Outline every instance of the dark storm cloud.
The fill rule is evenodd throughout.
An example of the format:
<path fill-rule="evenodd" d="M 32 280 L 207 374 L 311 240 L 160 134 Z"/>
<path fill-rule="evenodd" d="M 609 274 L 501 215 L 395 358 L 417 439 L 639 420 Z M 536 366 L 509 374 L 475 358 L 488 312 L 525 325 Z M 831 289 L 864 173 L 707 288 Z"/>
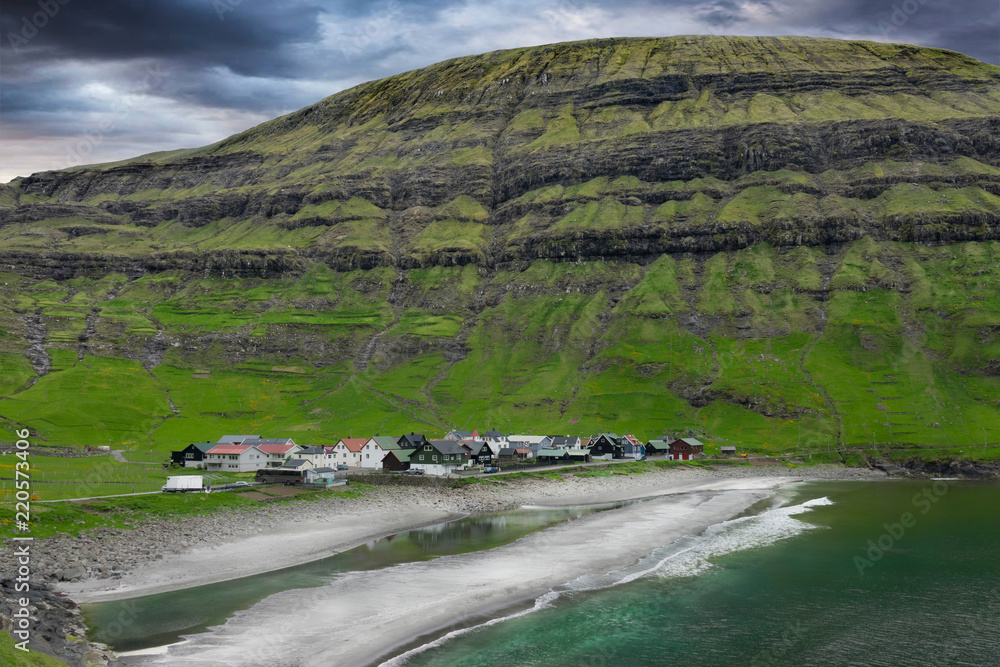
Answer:
<path fill-rule="evenodd" d="M 317 36 L 317 17 L 323 10 L 311 3 L 295 2 L 274 3 L 251 0 L 174 0 L 68 0 L 64 6 L 57 0 L 47 0 L 49 6 L 59 7 L 40 28 L 34 19 L 47 1 L 5 0 L 2 13 L 3 56 L 14 68 L 68 59 L 111 61 L 139 58 L 168 60 L 194 67 L 224 66 L 237 73 L 254 76 L 293 76 L 299 71 L 299 62 L 288 54 L 294 44 L 315 42 Z M 37 34 L 24 38 L 31 32 L 25 21 L 37 26 Z"/>
<path fill-rule="evenodd" d="M 796 5 L 786 14 L 778 17 L 806 30 L 826 29 L 833 36 L 840 34 L 880 41 L 913 43 L 959 51 L 986 62 L 1000 65 L 1000 4 L 994 0 L 963 0 L 959 2 L 948 0 L 841 0 L 837 2 Z"/>
<path fill-rule="evenodd" d="M 47 138 L 85 135 L 110 114 L 116 127 L 95 150 L 93 158 L 121 159 L 139 150 L 159 150 L 209 143 L 275 115 L 296 109 L 351 85 L 458 56 L 520 46 L 604 36 L 639 36 L 700 33 L 752 35 L 791 34 L 902 42 L 952 49 L 1000 65 L 1000 6 L 996 0 L 631 0 L 616 2 L 577 0 L 292 0 L 4 0 L 0 8 L 0 100 L 2 157 L 0 180 L 46 167 Z M 138 94 L 133 91 L 149 66 L 163 74 Z"/>

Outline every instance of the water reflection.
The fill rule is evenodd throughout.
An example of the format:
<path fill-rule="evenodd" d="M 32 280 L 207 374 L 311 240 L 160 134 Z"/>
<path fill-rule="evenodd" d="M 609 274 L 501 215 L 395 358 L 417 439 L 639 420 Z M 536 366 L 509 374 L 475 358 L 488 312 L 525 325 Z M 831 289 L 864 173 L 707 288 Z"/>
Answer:
<path fill-rule="evenodd" d="M 93 641 L 105 643 L 119 651 L 130 651 L 177 642 L 181 636 L 203 631 L 210 626 L 221 624 L 235 612 L 249 607 L 268 596 L 285 590 L 323 586 L 344 572 L 372 570 L 449 555 L 485 550 L 506 544 L 535 531 L 613 507 L 614 506 L 515 511 L 467 518 L 404 532 L 369 542 L 347 551 L 305 564 L 240 579 L 122 601 L 82 605 L 82 610 Z"/>

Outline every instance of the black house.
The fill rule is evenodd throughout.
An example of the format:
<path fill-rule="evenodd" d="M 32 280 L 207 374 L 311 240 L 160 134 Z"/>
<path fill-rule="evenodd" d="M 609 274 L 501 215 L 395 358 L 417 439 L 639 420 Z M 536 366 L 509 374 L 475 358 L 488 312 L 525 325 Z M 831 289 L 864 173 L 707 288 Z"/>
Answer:
<path fill-rule="evenodd" d="M 462 440 L 458 443 L 469 452 L 470 461 L 478 465 L 485 464 L 491 462 L 493 458 L 493 451 L 491 445 L 485 442 L 472 440 Z"/>
<path fill-rule="evenodd" d="M 622 458 L 625 454 L 619 438 L 616 434 L 603 433 L 591 439 L 590 448 L 590 454 L 593 459 L 605 459 Z"/>
<path fill-rule="evenodd" d="M 412 433 L 402 435 L 397 441 L 397 443 L 401 449 L 418 449 L 429 442 L 424 435 L 411 432 Z"/>
<path fill-rule="evenodd" d="M 219 444 L 217 443 L 194 443 L 189 445 L 184 449 L 171 452 L 171 463 L 179 465 L 183 467 L 197 467 L 203 464 L 205 452 Z"/>

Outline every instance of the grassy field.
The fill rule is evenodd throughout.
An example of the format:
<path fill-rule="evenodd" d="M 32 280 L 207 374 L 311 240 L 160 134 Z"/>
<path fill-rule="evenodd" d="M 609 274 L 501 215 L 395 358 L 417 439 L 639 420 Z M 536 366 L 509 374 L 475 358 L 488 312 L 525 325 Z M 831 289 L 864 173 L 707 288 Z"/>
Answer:
<path fill-rule="evenodd" d="M 275 281 L 145 278 L 129 282 L 115 277 L 59 283 L 11 277 L 0 301 L 29 304 L 56 333 L 67 302 L 86 313 L 96 304 L 128 303 L 96 318 L 94 341 L 139 353 L 160 330 L 172 341 L 156 367 L 120 357 L 77 352 L 78 343 L 58 336 L 47 341 L 53 371 L 39 378 L 19 354 L 16 322 L 0 342 L 0 440 L 12 441 L 15 428 L 34 428 L 36 444 L 113 445 L 135 461 L 165 461 L 169 450 L 234 432 L 293 438 L 301 444 L 334 444 L 340 437 L 420 431 L 438 435 L 453 427 L 587 435 L 601 431 L 630 432 L 644 439 L 669 434 L 695 434 L 714 450 L 723 443 L 768 455 L 886 444 L 962 448 L 971 443 L 1000 443 L 1000 290 L 997 285 L 1000 245 L 994 242 L 928 247 L 861 239 L 831 258 L 811 248 L 779 249 L 765 245 L 703 258 L 662 256 L 653 264 L 535 262 L 522 271 L 504 271 L 485 278 L 473 267 L 435 267 L 402 274 L 382 269 L 335 274 L 319 264 L 299 277 Z M 162 473 L 122 466 L 107 479 L 124 489 L 155 488 Z M 393 280 L 404 286 L 407 308 L 396 310 L 386 300 Z M 383 346 L 374 346 L 366 369 L 354 366 L 358 356 L 380 331 Z M 56 472 L 38 463 L 41 475 L 87 477 L 89 470 Z M 161 304 L 183 304 L 170 311 L 177 320 L 160 321 L 155 314 Z M 479 293 L 485 306 L 473 307 Z"/>
<path fill-rule="evenodd" d="M 130 496 L 91 500 L 85 502 L 31 503 L 32 519 L 30 536 L 41 539 L 62 533 L 73 535 L 99 527 L 129 528 L 139 522 L 157 519 L 180 521 L 187 517 L 207 514 L 223 510 L 247 510 L 259 507 L 261 502 L 238 492 L 217 492 L 206 494 L 162 494 Z M 348 489 L 325 491 L 312 491 L 292 497 L 272 496 L 267 502 L 305 502 L 328 498 L 350 498 L 363 496 L 369 487 L 362 485 L 352 485 Z M 0 503 L 0 538 L 21 535 L 14 530 L 15 506 L 9 503 Z"/>
<path fill-rule="evenodd" d="M 34 651 L 26 653 L 15 648 L 16 640 L 5 632 L 0 632 L 0 663 L 9 667 L 64 667 L 65 663 L 45 654 Z"/>

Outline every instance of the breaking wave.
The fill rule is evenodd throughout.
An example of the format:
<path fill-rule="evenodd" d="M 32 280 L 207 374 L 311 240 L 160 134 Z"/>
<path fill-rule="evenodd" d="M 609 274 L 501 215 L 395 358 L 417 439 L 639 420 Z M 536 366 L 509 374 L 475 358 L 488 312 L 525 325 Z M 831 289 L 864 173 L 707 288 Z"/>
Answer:
<path fill-rule="evenodd" d="M 715 566 L 710 560 L 724 555 L 767 546 L 818 527 L 794 518 L 810 511 L 815 507 L 833 505 L 827 496 L 809 500 L 797 505 L 774 507 L 759 514 L 739 517 L 716 524 L 697 536 L 688 536 L 655 550 L 649 555 L 631 566 L 606 573 L 585 575 L 552 589 L 536 599 L 532 607 L 473 626 L 452 631 L 433 641 L 410 650 L 382 663 L 379 667 L 399 667 L 416 655 L 440 646 L 458 637 L 510 620 L 530 614 L 550 606 L 563 595 L 609 588 L 652 576 L 671 578 L 695 576 Z"/>

